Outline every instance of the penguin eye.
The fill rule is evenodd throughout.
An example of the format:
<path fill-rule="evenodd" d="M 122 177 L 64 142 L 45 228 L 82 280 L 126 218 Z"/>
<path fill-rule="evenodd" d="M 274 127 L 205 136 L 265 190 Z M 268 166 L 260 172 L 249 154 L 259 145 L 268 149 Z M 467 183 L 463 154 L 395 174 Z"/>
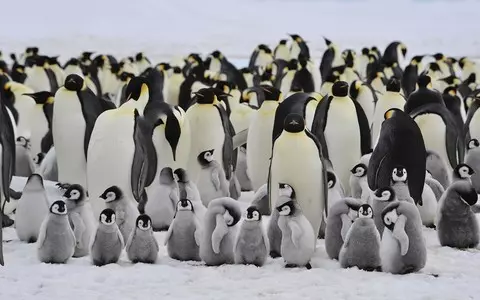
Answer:
<path fill-rule="evenodd" d="M 60 210 L 59 209 L 59 205 L 57 204 L 56 204 L 53 206 L 53 210 L 56 211 Z"/>
<path fill-rule="evenodd" d="M 144 224 L 142 220 L 139 221 L 139 226 L 142 227 L 143 227 Z"/>

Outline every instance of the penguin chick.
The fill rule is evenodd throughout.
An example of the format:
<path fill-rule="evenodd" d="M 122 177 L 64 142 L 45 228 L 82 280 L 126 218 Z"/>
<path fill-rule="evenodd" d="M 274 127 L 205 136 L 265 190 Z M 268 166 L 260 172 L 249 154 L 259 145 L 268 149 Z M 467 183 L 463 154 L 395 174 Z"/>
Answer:
<path fill-rule="evenodd" d="M 175 212 L 176 205 L 179 200 L 179 189 L 178 184 L 174 179 L 174 175 L 172 169 L 169 167 L 165 167 L 160 172 L 159 184 L 153 184 L 149 194 L 150 196 L 145 205 L 145 213 L 151 217 L 152 225 L 154 231 L 166 231 L 172 222 Z"/>
<path fill-rule="evenodd" d="M 168 254 L 171 258 L 182 261 L 200 261 L 199 250 L 201 235 L 201 225 L 198 218 L 195 213 L 195 209 L 193 203 L 187 199 L 181 199 L 176 206 L 176 214 L 167 232 L 165 239 L 165 244 L 167 247 Z"/>
<path fill-rule="evenodd" d="M 115 211 L 109 208 L 107 208 L 100 213 L 99 222 L 96 232 L 92 239 L 90 250 L 92 262 L 95 266 L 101 266 L 112 263 L 117 263 L 124 247 L 124 240 L 121 232 L 116 222 L 116 218 Z"/>
<path fill-rule="evenodd" d="M 382 213 L 385 207 L 392 203 L 397 201 L 395 192 L 392 187 L 386 187 L 380 188 L 375 191 L 373 195 L 372 207 L 373 211 L 374 221 L 378 231 L 381 236 L 384 230 L 384 225 L 382 217 Z"/>
<path fill-rule="evenodd" d="M 241 218 L 241 211 L 237 201 L 228 197 L 224 197 L 222 198 L 214 199 L 209 204 L 204 219 L 203 233 L 200 243 L 200 258 L 205 262 L 207 266 L 217 266 L 223 264 L 230 264 L 234 263 L 234 258 L 235 226 Z"/>
<path fill-rule="evenodd" d="M 202 204 L 200 193 L 198 189 L 196 184 L 189 178 L 187 171 L 181 168 L 179 168 L 174 171 L 174 176 L 178 184 L 179 188 L 179 193 L 180 199 L 189 199 L 192 203 L 194 210 L 195 214 L 201 222 L 203 219 L 203 217 L 207 209 L 205 205 Z"/>
<path fill-rule="evenodd" d="M 327 171 L 327 175 L 328 195 L 328 209 L 336 203 L 342 199 L 345 198 L 345 192 L 341 183 L 342 182 L 339 182 L 335 173 L 331 171 Z"/>
<path fill-rule="evenodd" d="M 380 252 L 380 235 L 373 219 L 374 215 L 372 207 L 367 204 L 363 204 L 358 211 L 358 217 L 354 222 L 348 232 L 346 238 L 339 255 L 339 260 L 340 264 L 343 268 L 358 267 L 359 269 L 369 271 L 380 270 L 381 266 Z"/>
<path fill-rule="evenodd" d="M 159 246 L 157 241 L 153 233 L 152 226 L 152 222 L 151 218 L 147 215 L 143 214 L 138 216 L 136 222 L 136 227 L 131 233 L 126 245 L 126 250 L 128 259 L 134 263 L 155 263 L 158 256 Z"/>
<path fill-rule="evenodd" d="M 475 215 L 471 207 L 477 203 L 477 194 L 469 181 L 460 180 L 453 183 L 446 191 L 440 200 L 437 218 L 437 232 L 439 239 L 441 245 L 456 248 L 473 248 L 477 246 L 479 242 L 479 226 Z"/>
<path fill-rule="evenodd" d="M 15 216 L 15 229 L 19 240 L 29 243 L 33 243 L 37 241 L 40 227 L 43 221 L 48 214 L 49 207 L 47 195 L 43 184 L 43 180 L 41 176 L 37 174 L 32 174 L 28 179 L 23 191 L 22 195 L 17 204 Z"/>
<path fill-rule="evenodd" d="M 15 176 L 29 177 L 35 170 L 35 166 L 33 161 L 31 157 L 30 148 L 31 148 L 29 140 L 22 136 L 21 136 L 16 139 L 15 162 Z"/>
<path fill-rule="evenodd" d="M 263 266 L 267 258 L 269 251 L 268 239 L 262 225 L 262 216 L 259 210 L 253 206 L 247 207 L 246 217 L 240 228 L 236 241 L 234 249 L 235 264 L 252 264 L 258 266 L 258 267 Z"/>
<path fill-rule="evenodd" d="M 82 257 L 88 255 L 91 238 L 95 229 L 95 221 L 93 217 L 93 212 L 91 207 L 89 204 L 82 186 L 77 184 L 74 184 L 69 186 L 63 195 L 64 196 L 67 207 L 69 223 L 75 235 L 76 243 L 75 251 L 72 257 Z"/>
<path fill-rule="evenodd" d="M 382 217 L 385 227 L 382 237 L 380 249 L 380 253 L 382 264 L 382 271 L 395 274 L 405 274 L 419 271 L 425 266 L 427 257 L 426 243 L 423 234 L 420 214 L 414 204 L 404 201 L 398 201 L 387 206 L 382 213 Z"/>
<path fill-rule="evenodd" d="M 113 186 L 106 189 L 100 198 L 104 199 L 106 203 L 106 207 L 114 210 L 116 222 L 118 226 L 124 240 L 128 240 L 129 235 L 135 227 L 136 219 L 139 213 L 132 200 L 130 200 L 125 198 L 120 188 L 116 186 Z"/>
<path fill-rule="evenodd" d="M 471 176 L 471 180 L 474 187 L 478 194 L 479 192 L 480 194 L 480 142 L 476 139 L 472 139 L 468 142 L 467 146 L 467 150 L 465 158 L 465 163 L 472 167 L 475 173 Z"/>
<path fill-rule="evenodd" d="M 278 225 L 282 233 L 281 248 L 281 254 L 286 263 L 286 267 L 305 267 L 311 269 L 310 261 L 315 251 L 316 237 L 311 224 L 302 212 L 300 207 L 296 201 L 295 192 L 292 187 L 287 184 L 279 183 L 280 192 L 279 190 L 280 197 L 277 201 L 276 208 L 279 213 Z"/>
<path fill-rule="evenodd" d="M 351 196 L 356 199 L 361 199 L 366 203 L 370 197 L 370 188 L 368 187 L 367 176 L 368 167 L 363 163 L 359 163 L 350 170 L 351 174 L 350 176 L 349 183 L 351 190 Z"/>
<path fill-rule="evenodd" d="M 430 187 L 435 195 L 437 201 L 439 201 L 439 200 L 445 191 L 444 187 L 443 187 L 439 181 L 434 178 L 433 177 L 428 171 L 426 171 L 425 184 L 428 185 Z"/>
<path fill-rule="evenodd" d="M 326 252 L 331 259 L 338 259 L 339 253 L 349 230 L 353 222 L 358 217 L 358 210 L 363 203 L 362 203 L 360 199 L 350 198 L 344 198 L 331 207 L 329 211 L 326 223 L 325 244 Z"/>
<path fill-rule="evenodd" d="M 414 204 L 414 200 L 413 199 L 410 195 L 410 193 L 408 185 L 408 179 L 407 170 L 402 166 L 397 166 L 393 168 L 391 178 L 391 185 L 395 192 L 396 196 L 399 201 L 406 201 L 411 203 Z"/>
<path fill-rule="evenodd" d="M 475 172 L 472 167 L 464 163 L 460 163 L 454 168 L 452 177 L 453 181 L 464 180 L 470 181 L 471 176 L 475 174 Z"/>
<path fill-rule="evenodd" d="M 201 169 L 199 175 L 197 184 L 201 197 L 202 202 L 208 209 L 209 202 L 214 199 L 229 196 L 229 182 L 227 181 L 225 173 L 222 166 L 218 162 L 214 160 L 213 155 L 214 149 L 210 150 L 204 151 L 198 155 L 197 159 L 201 166 Z"/>
<path fill-rule="evenodd" d="M 38 249 L 38 257 L 41 262 L 46 263 L 66 263 L 73 255 L 76 243 L 74 234 L 70 226 L 67 215 L 67 208 L 64 201 L 59 200 L 54 202 L 50 207 L 50 213 L 45 219 L 41 226 L 37 243 Z"/>
<path fill-rule="evenodd" d="M 251 206 L 255 206 L 260 212 L 263 215 L 269 215 L 274 213 L 270 211 L 270 206 L 268 196 L 268 184 L 264 184 L 256 191 L 253 197 L 253 199 L 251 203 Z"/>

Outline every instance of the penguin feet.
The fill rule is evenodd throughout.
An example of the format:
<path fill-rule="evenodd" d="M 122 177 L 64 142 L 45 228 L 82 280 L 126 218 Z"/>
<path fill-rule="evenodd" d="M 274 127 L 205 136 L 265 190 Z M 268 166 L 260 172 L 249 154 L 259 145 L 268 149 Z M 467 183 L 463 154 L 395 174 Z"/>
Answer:
<path fill-rule="evenodd" d="M 276 258 L 277 258 L 281 256 L 277 251 L 270 251 L 269 255 L 271 256 L 269 257 Z"/>
<path fill-rule="evenodd" d="M 425 226 L 428 228 L 435 229 L 436 231 L 436 226 L 434 224 L 430 224 Z"/>
<path fill-rule="evenodd" d="M 13 225 L 14 223 L 14 222 L 11 218 L 6 215 L 5 216 L 2 212 L 2 224 L 3 228 L 9 227 Z"/>
<path fill-rule="evenodd" d="M 308 270 L 312 269 L 312 267 L 310 263 L 307 263 L 305 267 L 306 267 L 307 271 Z"/>
<path fill-rule="evenodd" d="M 286 263 L 285 268 L 296 268 L 299 266 L 295 264 L 287 264 Z"/>
<path fill-rule="evenodd" d="M 368 272 L 382 272 L 382 270 L 381 266 L 377 267 L 368 267 L 361 269 Z"/>
<path fill-rule="evenodd" d="M 22 194 L 22 192 L 18 192 L 10 188 L 9 190 L 11 199 L 15 200 L 19 200 L 21 198 Z"/>
<path fill-rule="evenodd" d="M 163 227 L 159 227 L 153 228 L 153 231 L 156 232 L 168 231 L 169 227 L 170 226 L 161 226 Z"/>
<path fill-rule="evenodd" d="M 62 190 L 66 190 L 72 185 L 68 183 L 60 183 L 60 182 L 56 184 L 57 188 L 58 188 Z"/>

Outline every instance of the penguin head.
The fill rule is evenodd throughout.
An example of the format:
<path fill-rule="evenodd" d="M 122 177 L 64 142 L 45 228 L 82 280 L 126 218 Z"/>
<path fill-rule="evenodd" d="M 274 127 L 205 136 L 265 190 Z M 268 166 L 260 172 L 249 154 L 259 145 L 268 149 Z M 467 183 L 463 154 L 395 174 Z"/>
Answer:
<path fill-rule="evenodd" d="M 390 92 L 400 92 L 401 87 L 400 82 L 396 77 L 391 77 L 388 81 L 386 86 L 386 90 Z"/>
<path fill-rule="evenodd" d="M 419 65 L 423 59 L 424 57 L 424 55 L 418 55 L 416 56 L 415 56 L 411 59 L 410 64 L 413 65 Z"/>
<path fill-rule="evenodd" d="M 55 65 L 59 65 L 58 58 L 58 56 L 51 56 L 53 57 L 48 57 L 47 60 L 48 64 L 53 65 L 51 66 Z"/>
<path fill-rule="evenodd" d="M 156 65 L 156 69 L 160 71 L 167 71 L 171 69 L 171 65 L 168 63 L 162 62 L 164 63 L 160 63 Z"/>
<path fill-rule="evenodd" d="M 121 190 L 118 186 L 112 186 L 108 188 L 107 188 L 100 197 L 100 198 L 104 199 L 107 203 L 110 202 L 121 199 L 123 196 L 123 194 Z"/>
<path fill-rule="evenodd" d="M 59 201 L 55 201 L 50 207 L 50 213 L 57 215 L 66 215 L 67 213 L 67 207 L 65 202 L 61 200 L 57 200 Z"/>
<path fill-rule="evenodd" d="M 355 176 L 356 177 L 362 177 L 366 176 L 367 172 L 367 167 L 365 164 L 361 163 L 360 163 L 356 165 L 350 170 L 351 174 Z"/>
<path fill-rule="evenodd" d="M 468 150 L 469 150 L 479 147 L 480 145 L 479 141 L 476 139 L 475 138 L 471 139 L 468 143 Z"/>
<path fill-rule="evenodd" d="M 65 198 L 71 200 L 78 201 L 83 199 L 84 197 L 84 190 L 82 186 L 78 184 L 71 184 L 65 192 L 63 196 Z"/>
<path fill-rule="evenodd" d="M 420 89 L 421 88 L 429 88 L 430 85 L 431 87 L 431 77 L 427 75 L 420 75 L 418 78 L 417 83 Z"/>
<path fill-rule="evenodd" d="M 325 37 L 323 37 L 325 42 L 326 46 L 329 48 L 333 47 L 333 45 L 332 41 Z"/>
<path fill-rule="evenodd" d="M 368 204 L 362 204 L 358 210 L 358 218 L 373 218 L 373 211 L 372 207 Z"/>
<path fill-rule="evenodd" d="M 293 200 L 291 200 L 281 205 L 276 208 L 280 215 L 283 216 L 290 216 L 295 214 L 296 210 L 296 208 Z"/>
<path fill-rule="evenodd" d="M 182 69 L 180 67 L 176 66 L 174 67 L 173 68 L 173 73 L 176 74 L 182 74 Z"/>
<path fill-rule="evenodd" d="M 382 212 L 382 220 L 386 228 L 387 228 L 391 231 L 393 231 L 395 226 L 396 221 L 397 221 L 400 214 L 397 211 L 398 207 L 399 209 L 400 202 L 394 202 L 386 207 Z"/>
<path fill-rule="evenodd" d="M 188 174 L 187 174 L 186 170 L 182 168 L 179 168 L 174 171 L 174 177 L 177 182 L 185 183 L 189 182 Z"/>
<path fill-rule="evenodd" d="M 434 57 L 436 61 L 442 61 L 446 59 L 445 55 L 442 53 L 437 53 L 432 56 Z"/>
<path fill-rule="evenodd" d="M 175 181 L 173 172 L 172 168 L 168 167 L 164 167 L 160 172 L 160 182 L 163 184 L 170 184 L 174 182 Z"/>
<path fill-rule="evenodd" d="M 125 91 L 126 99 L 131 100 L 129 99 L 139 100 L 141 96 L 148 95 L 149 93 L 149 89 L 147 79 L 143 77 L 134 77 L 128 83 Z"/>
<path fill-rule="evenodd" d="M 446 103 L 447 101 L 447 99 L 454 99 L 456 98 L 451 98 L 454 97 L 457 95 L 457 88 L 454 86 L 448 86 L 448 87 L 444 89 L 443 94 L 444 95 L 443 98 Z M 452 97 L 448 97 L 448 96 L 452 96 Z"/>
<path fill-rule="evenodd" d="M 395 191 L 390 186 L 386 186 L 376 190 L 374 193 L 374 200 L 381 201 L 389 202 L 395 199 Z"/>
<path fill-rule="evenodd" d="M 40 165 L 42 162 L 45 156 L 45 154 L 40 152 L 41 153 L 37 153 L 33 159 L 33 161 L 36 165 Z"/>
<path fill-rule="evenodd" d="M 299 114 L 294 113 L 290 113 L 290 114 L 286 116 L 284 123 L 284 130 L 287 132 L 292 133 L 296 133 L 303 132 L 305 129 L 305 121 L 303 117 Z"/>
<path fill-rule="evenodd" d="M 465 179 L 469 179 L 476 172 L 470 166 L 464 163 L 460 163 L 454 168 L 454 172 L 458 178 Z"/>
<path fill-rule="evenodd" d="M 293 199 L 295 198 L 295 193 L 294 189 L 290 185 L 283 183 L 279 183 L 279 196 L 284 196 Z"/>
<path fill-rule="evenodd" d="M 279 45 L 286 45 L 287 44 L 287 40 L 286 39 L 282 39 L 279 41 Z"/>
<path fill-rule="evenodd" d="M 333 172 L 329 171 L 327 171 L 327 184 L 329 189 L 335 187 L 337 180 L 336 176 Z"/>
<path fill-rule="evenodd" d="M 114 224 L 116 220 L 115 210 L 108 208 L 106 209 L 104 209 L 100 214 L 99 220 L 101 223 L 101 224 L 109 226 Z"/>
<path fill-rule="evenodd" d="M 136 54 L 135 57 L 135 61 L 139 62 L 143 60 L 145 58 L 143 53 L 141 52 L 140 52 Z"/>
<path fill-rule="evenodd" d="M 187 199 L 182 199 L 178 201 L 177 206 L 177 211 L 194 211 L 194 209 L 193 205 L 191 201 Z"/>
<path fill-rule="evenodd" d="M 266 85 L 260 85 L 261 91 L 262 89 L 265 97 L 265 101 L 281 101 L 282 99 L 282 94 L 280 90 L 272 86 Z"/>
<path fill-rule="evenodd" d="M 75 92 L 81 91 L 84 85 L 84 81 L 82 77 L 76 74 L 71 74 L 67 76 L 64 83 L 64 86 L 67 90 Z"/>
<path fill-rule="evenodd" d="M 256 206 L 251 206 L 247 208 L 246 215 L 246 221 L 261 221 L 262 217 L 261 213 L 260 212 Z"/>
<path fill-rule="evenodd" d="M 30 149 L 30 143 L 29 139 L 25 138 L 24 136 L 20 136 L 16 138 L 16 145 L 19 146 L 24 147 L 26 149 Z"/>
<path fill-rule="evenodd" d="M 272 52 L 270 48 L 266 45 L 265 44 L 261 44 L 258 46 L 258 50 L 263 52 L 267 54 L 271 54 Z"/>
<path fill-rule="evenodd" d="M 335 97 L 345 97 L 348 95 L 349 89 L 348 83 L 344 81 L 338 81 L 334 83 L 332 87 L 332 95 Z"/>
<path fill-rule="evenodd" d="M 297 34 L 289 34 L 293 41 L 298 42 L 296 43 L 301 43 L 305 41 Z"/>
<path fill-rule="evenodd" d="M 207 166 L 214 160 L 213 156 L 214 152 L 214 149 L 210 149 L 212 150 L 207 150 L 200 153 L 197 157 L 198 162 L 203 166 Z"/>
<path fill-rule="evenodd" d="M 349 94 L 352 99 L 357 99 L 358 95 L 363 84 L 362 81 L 358 80 L 354 80 L 351 84 L 349 90 Z"/>
<path fill-rule="evenodd" d="M 223 54 L 218 50 L 216 50 L 211 53 L 211 57 L 221 60 L 224 58 Z"/>
<path fill-rule="evenodd" d="M 151 229 L 151 219 L 148 215 L 144 214 L 142 214 L 138 216 L 136 220 L 136 227 L 141 230 L 146 231 Z"/>
<path fill-rule="evenodd" d="M 393 168 L 391 178 L 393 182 L 406 182 L 407 180 L 407 170 L 402 166 L 397 166 Z"/>
<path fill-rule="evenodd" d="M 387 110 L 384 115 L 384 120 L 390 119 L 398 115 L 404 114 L 403 111 L 397 108 L 393 108 L 388 110 Z"/>
<path fill-rule="evenodd" d="M 399 47 L 401 52 L 403 56 L 404 57 L 405 57 L 407 53 L 407 49 L 406 45 L 405 45 L 402 43 L 400 43 Z"/>
<path fill-rule="evenodd" d="M 198 91 L 194 93 L 196 102 L 199 104 L 214 104 L 218 102 L 218 95 L 227 96 L 230 94 L 226 94 L 222 91 L 215 88 L 203 88 Z"/>
<path fill-rule="evenodd" d="M 35 100 L 36 104 L 53 104 L 54 100 L 54 95 L 50 92 L 46 91 L 43 91 L 39 92 L 22 94 L 32 98 Z"/>

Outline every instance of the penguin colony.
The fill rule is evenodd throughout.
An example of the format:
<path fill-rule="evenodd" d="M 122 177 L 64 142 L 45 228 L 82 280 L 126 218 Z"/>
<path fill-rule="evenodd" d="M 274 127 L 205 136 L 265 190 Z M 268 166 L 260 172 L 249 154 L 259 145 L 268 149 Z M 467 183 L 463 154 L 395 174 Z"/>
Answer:
<path fill-rule="evenodd" d="M 263 43 L 254 49 L 247 67 L 238 70 L 218 49 L 204 58 L 194 52 L 185 58 L 154 64 L 142 53 L 119 60 L 113 56 L 84 52 L 61 65 L 58 58 L 44 55 L 35 47 L 30 47 L 18 56 L 11 53 L 11 65 L 0 56 L 1 225 L 15 227 L 20 241 L 37 244 L 39 261 L 47 263 L 65 263 L 72 257 L 90 256 L 93 265 L 100 266 L 117 262 L 124 251 L 131 262 L 156 263 L 159 250 L 154 231 L 166 231 L 164 242 L 170 258 L 183 261 L 202 261 L 209 266 L 235 263 L 262 266 L 271 258 L 282 257 L 286 267 L 316 267 L 311 260 L 316 251 L 324 251 L 342 267 L 402 274 L 420 271 L 428 259 L 422 226 L 436 228 L 440 245 L 464 249 L 478 246 L 479 226 L 473 209 L 480 191 L 480 97 L 480 70 L 473 60 L 449 57 L 441 53 L 415 56 L 404 66 L 407 47 L 395 40 L 381 53 L 377 47 L 365 47 L 359 52 L 339 46 L 325 37 L 326 48 L 318 68 L 303 37 L 293 34 L 290 40 L 282 40 L 272 49 Z M 63 197 L 49 202 L 42 180 L 56 181 Z M 29 177 L 22 194 L 8 189 L 13 175 Z M 255 195 L 247 210 L 242 211 L 238 201 L 242 191 L 254 191 Z M 316 238 L 325 239 L 325 250 L 316 248 Z"/>

